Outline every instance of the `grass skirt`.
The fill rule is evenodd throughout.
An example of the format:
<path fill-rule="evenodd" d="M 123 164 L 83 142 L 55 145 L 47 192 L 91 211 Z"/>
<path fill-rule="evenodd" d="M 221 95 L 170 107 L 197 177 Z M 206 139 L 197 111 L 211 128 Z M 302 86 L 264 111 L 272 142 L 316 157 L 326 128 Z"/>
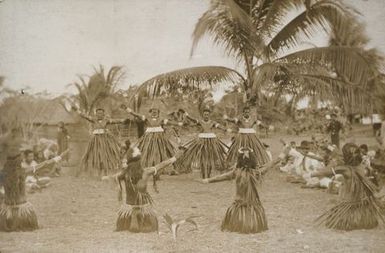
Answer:
<path fill-rule="evenodd" d="M 249 134 L 241 133 L 237 133 L 234 139 L 234 140 L 231 145 L 229 150 L 227 160 L 229 164 L 235 164 L 237 161 L 238 154 L 238 150 L 242 147 L 247 147 L 252 149 L 255 153 L 257 162 L 257 166 L 261 166 L 268 162 L 269 162 L 269 157 L 264 147 L 262 142 L 259 139 L 255 133 Z"/>
<path fill-rule="evenodd" d="M 257 187 L 260 181 L 260 177 L 258 172 L 256 169 L 244 168 L 238 168 L 235 172 L 235 179 L 237 191 L 237 198 L 228 209 L 222 223 L 221 230 L 226 231 L 244 233 L 256 233 L 264 231 L 268 229 L 268 227 L 264 209 L 259 198 Z"/>
<path fill-rule="evenodd" d="M 370 229 L 374 228 L 378 226 L 380 220 L 384 221 L 383 212 L 381 209 L 381 204 L 378 200 L 374 199 L 367 199 L 357 202 L 352 202 L 346 201 L 342 202 L 331 209 L 327 212 L 320 216 L 317 220 L 318 224 L 324 224 L 327 228 L 347 231 L 359 229 Z"/>
<path fill-rule="evenodd" d="M 266 220 L 264 208 L 260 202 L 252 203 L 254 204 L 244 202 L 236 199 L 228 209 L 222 223 L 221 227 L 222 231 L 238 232 L 246 234 L 251 233 L 258 233 L 264 231 L 268 229 L 267 220 Z"/>
<path fill-rule="evenodd" d="M 10 232 L 17 231 L 30 231 L 38 229 L 38 223 L 36 214 L 33 207 L 31 203 L 27 202 L 22 204 L 16 205 L 9 205 L 3 204 L 0 208 L 0 231 Z"/>
<path fill-rule="evenodd" d="M 102 175 L 109 175 L 112 171 L 116 171 L 120 163 L 119 143 L 115 137 L 110 134 L 107 133 L 103 134 L 96 134 L 92 136 L 92 138 L 88 144 L 86 151 L 82 159 L 81 163 L 80 172 L 87 172 L 93 175 L 101 176 Z"/>
<path fill-rule="evenodd" d="M 348 231 L 358 229 L 371 229 L 377 227 L 380 221 L 385 222 L 384 204 L 380 202 L 381 201 L 374 196 L 378 189 L 369 179 L 359 173 L 357 169 L 350 169 L 351 173 L 351 179 L 345 183 L 344 187 L 345 199 L 317 219 L 318 224 L 325 224 L 326 227 L 333 229 L 344 230 Z"/>
<path fill-rule="evenodd" d="M 166 137 L 165 132 L 152 132 L 146 133 L 138 140 L 138 147 L 142 153 L 141 158 L 142 156 L 142 167 L 149 167 L 154 166 L 159 163 L 172 157 L 175 153 L 175 149 L 173 145 Z"/>
<path fill-rule="evenodd" d="M 116 224 L 116 231 L 122 231 L 127 230 L 131 232 L 138 233 L 143 232 L 141 233 L 146 233 L 158 231 L 158 220 L 152 208 L 152 199 L 148 193 L 142 194 L 139 193 L 140 198 L 138 201 L 146 204 L 132 205 L 127 204 L 123 204 L 118 212 L 118 216 Z"/>
<path fill-rule="evenodd" d="M 197 165 L 201 170 L 201 178 L 209 178 L 213 169 L 215 169 L 219 171 L 223 171 L 227 169 L 226 156 L 227 146 L 218 138 L 201 138 L 197 137 L 184 145 L 187 149 L 184 153 L 179 160 L 182 168 L 190 168 L 191 170 L 192 165 Z"/>

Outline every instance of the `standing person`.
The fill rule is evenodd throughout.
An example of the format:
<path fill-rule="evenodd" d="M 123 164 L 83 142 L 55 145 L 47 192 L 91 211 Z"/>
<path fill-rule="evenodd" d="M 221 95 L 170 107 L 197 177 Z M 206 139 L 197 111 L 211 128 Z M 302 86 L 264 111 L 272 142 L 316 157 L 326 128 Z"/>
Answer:
<path fill-rule="evenodd" d="M 197 164 L 201 170 L 201 178 L 210 178 L 212 170 L 216 169 L 220 170 L 224 170 L 227 168 L 226 159 L 226 154 L 228 147 L 213 133 L 213 129 L 220 129 L 224 131 L 229 131 L 224 128 L 218 123 L 210 119 L 210 115 L 211 111 L 209 107 L 205 107 L 202 113 L 203 115 L 201 120 L 195 119 L 190 116 L 186 113 L 186 116 L 198 126 L 200 131 L 197 138 L 195 138 L 184 145 L 186 149 L 183 155 L 180 159 L 181 165 L 186 168 L 191 168 L 191 165 Z"/>
<path fill-rule="evenodd" d="M 337 146 L 337 148 L 340 148 L 340 132 L 343 131 L 343 126 L 341 122 L 337 120 L 337 115 L 333 113 L 332 115 L 331 113 L 331 119 L 327 127 L 327 132 L 330 133 L 331 141 L 332 144 Z"/>
<path fill-rule="evenodd" d="M 151 167 L 143 168 L 140 163 L 133 162 L 128 166 L 118 175 L 117 179 L 120 185 L 121 180 L 125 183 L 126 197 L 125 204 L 123 204 L 118 212 L 118 216 L 116 224 L 116 231 L 122 231 L 126 230 L 137 233 L 141 232 L 145 233 L 158 231 L 158 220 L 152 208 L 153 201 L 147 190 L 147 182 L 151 176 L 155 175 L 174 163 L 180 155 L 180 152 L 176 152 L 175 156 Z"/>
<path fill-rule="evenodd" d="M 142 154 L 142 167 L 150 167 L 160 163 L 161 162 L 172 157 L 175 153 L 175 149 L 173 145 L 170 141 L 166 136 L 164 132 L 164 126 L 168 124 L 173 124 L 169 120 L 160 118 L 160 110 L 156 108 L 149 109 L 150 117 L 145 117 L 147 116 L 135 113 L 132 109 L 128 108 L 124 105 L 121 107 L 139 120 L 145 123 L 146 127 L 145 133 L 139 140 L 137 145 L 140 150 Z"/>
<path fill-rule="evenodd" d="M 382 147 L 382 149 L 385 149 L 385 119 L 384 119 L 381 124 L 381 127 L 379 135 L 379 141 Z"/>
<path fill-rule="evenodd" d="M 68 142 L 70 138 L 67 128 L 65 126 L 64 122 L 60 121 L 58 124 L 57 135 L 58 153 L 60 154 L 64 152 L 64 151 L 68 149 Z M 69 155 L 68 154 L 65 158 L 65 159 L 68 164 L 69 159 Z"/>
<path fill-rule="evenodd" d="M 256 161 L 258 166 L 262 166 L 269 161 L 269 156 L 263 144 L 259 139 L 254 128 L 252 127 L 259 126 L 263 124 L 258 120 L 252 119 L 250 115 L 250 108 L 246 106 L 243 110 L 243 114 L 240 118 L 230 119 L 225 114 L 224 118 L 228 121 L 234 123 L 238 128 L 238 133 L 235 137 L 230 147 L 228 154 L 227 160 L 229 164 L 233 164 L 236 162 L 238 154 L 237 153 L 240 147 L 247 147 L 253 150 L 258 159 Z"/>
<path fill-rule="evenodd" d="M 359 148 L 356 144 L 348 143 L 342 147 L 343 158 L 344 164 L 333 168 L 328 166 L 323 170 L 310 173 L 310 176 L 315 177 L 321 177 L 336 174 L 342 174 L 345 180 L 340 191 L 341 202 L 327 212 L 320 216 L 317 221 L 329 228 L 341 230 L 370 229 L 377 227 L 380 221 L 385 222 L 383 206 L 375 196 L 375 194 L 378 190 L 376 186 L 365 176 L 365 170 L 362 164 L 362 159 Z"/>
<path fill-rule="evenodd" d="M 235 200 L 231 206 L 228 209 L 222 222 L 221 231 L 237 232 L 245 234 L 262 232 L 268 229 L 267 221 L 265 216 L 265 212 L 259 197 L 257 189 L 257 185 L 261 175 L 257 168 L 257 159 L 255 154 L 250 148 L 240 148 L 235 168 L 229 172 L 212 178 L 203 179 L 203 183 L 209 183 L 218 182 L 235 178 L 236 188 L 236 195 Z"/>
<path fill-rule="evenodd" d="M 6 162 L 2 172 L 4 192 L 4 205 L 0 205 L 0 231 L 4 231 L 8 232 L 15 231 L 30 231 L 38 228 L 38 223 L 35 211 L 31 203 L 27 201 L 26 197 L 25 186 L 26 172 L 21 166 L 22 161 L 21 150 L 23 142 L 22 134 L 20 129 L 12 129 L 11 133 L 3 137 L 3 138 L 0 142 L 1 148 L 1 152 L 6 154 Z"/>
<path fill-rule="evenodd" d="M 376 137 L 380 135 L 381 128 L 382 122 L 381 118 L 379 114 L 375 113 L 376 114 L 372 114 L 372 121 L 373 135 Z"/>
<path fill-rule="evenodd" d="M 118 140 L 111 134 L 107 128 L 108 125 L 113 124 L 125 123 L 128 120 L 115 120 L 106 118 L 104 109 L 98 108 L 96 111 L 96 117 L 91 117 L 86 115 L 78 110 L 79 115 L 91 123 L 92 131 L 93 135 L 82 158 L 81 164 L 80 168 L 79 173 L 83 172 L 88 172 L 91 174 L 97 174 L 99 177 L 107 175 L 118 168 L 120 159 L 119 144 Z"/>
<path fill-rule="evenodd" d="M 144 135 L 139 139 L 137 145 L 142 154 L 141 162 L 143 167 L 149 167 L 154 166 L 167 159 L 171 158 L 175 153 L 175 149 L 173 145 L 166 135 L 164 130 L 164 126 L 168 124 L 173 125 L 175 123 L 166 119 L 160 119 L 160 110 L 154 107 L 149 109 L 150 117 L 146 117 L 145 115 L 141 115 L 136 113 L 131 109 L 122 104 L 122 109 L 124 109 L 138 120 L 143 122 L 145 124 L 146 128 Z M 159 174 L 156 174 L 153 181 L 154 190 L 158 193 L 156 182 L 159 178 Z M 169 173 L 176 173 L 174 171 Z"/>

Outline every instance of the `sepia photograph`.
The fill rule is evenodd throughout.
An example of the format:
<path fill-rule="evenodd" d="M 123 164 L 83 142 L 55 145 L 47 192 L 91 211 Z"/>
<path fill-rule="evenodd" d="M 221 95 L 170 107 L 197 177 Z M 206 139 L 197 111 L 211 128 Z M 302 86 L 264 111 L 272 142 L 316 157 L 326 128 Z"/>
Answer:
<path fill-rule="evenodd" d="M 0 0 L 0 253 L 246 253 L 384 253 L 385 249 L 385 31 L 385 0 Z"/>

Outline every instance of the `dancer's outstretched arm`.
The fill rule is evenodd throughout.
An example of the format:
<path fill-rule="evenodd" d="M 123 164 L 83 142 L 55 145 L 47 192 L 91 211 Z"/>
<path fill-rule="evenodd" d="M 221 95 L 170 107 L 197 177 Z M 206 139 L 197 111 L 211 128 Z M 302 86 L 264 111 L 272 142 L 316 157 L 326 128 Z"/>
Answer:
<path fill-rule="evenodd" d="M 236 118 L 230 118 L 226 115 L 224 115 L 223 118 L 225 120 L 232 123 L 237 124 L 239 120 Z"/>
<path fill-rule="evenodd" d="M 76 112 L 78 115 L 84 119 L 85 119 L 90 122 L 93 123 L 94 123 L 94 122 L 93 118 L 92 118 L 86 114 L 80 111 L 80 109 L 77 109 Z"/>
<path fill-rule="evenodd" d="M 178 151 L 175 155 L 175 156 L 156 165 L 152 167 L 144 168 L 143 178 L 141 178 L 147 182 L 150 177 L 151 176 L 156 174 L 160 172 L 167 167 L 172 164 L 182 155 L 183 151 Z"/>
<path fill-rule="evenodd" d="M 108 119 L 107 123 L 110 124 L 120 124 L 127 123 L 131 120 L 127 119 Z"/>
<path fill-rule="evenodd" d="M 235 166 L 234 166 L 231 171 L 225 173 L 214 177 L 203 179 L 202 180 L 203 183 L 211 183 L 223 181 L 228 180 L 232 180 L 234 178 L 235 174 Z"/>
<path fill-rule="evenodd" d="M 216 122 L 214 122 L 213 127 L 217 128 L 225 132 L 230 133 L 233 131 L 230 129 L 228 129 L 224 127 L 220 124 Z"/>
<path fill-rule="evenodd" d="M 143 115 L 141 115 L 135 112 L 130 108 L 123 104 L 122 103 L 121 108 L 124 110 L 135 117 L 143 121 L 145 121 L 146 117 Z"/>
<path fill-rule="evenodd" d="M 46 166 L 55 163 L 57 163 L 71 150 L 67 149 L 58 156 L 57 156 L 53 158 L 42 162 L 34 166 L 28 166 L 23 168 L 25 169 L 27 174 L 35 174 L 37 171 Z"/>

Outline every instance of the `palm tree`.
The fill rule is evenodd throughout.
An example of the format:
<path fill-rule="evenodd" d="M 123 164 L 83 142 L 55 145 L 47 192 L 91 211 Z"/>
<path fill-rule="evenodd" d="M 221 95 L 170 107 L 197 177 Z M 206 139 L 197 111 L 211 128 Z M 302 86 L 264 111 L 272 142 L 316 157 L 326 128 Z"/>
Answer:
<path fill-rule="evenodd" d="M 78 94 L 73 97 L 74 101 L 72 102 L 77 104 L 83 112 L 88 114 L 92 113 L 94 109 L 101 106 L 105 107 L 105 105 L 110 103 L 109 99 L 113 98 L 117 90 L 117 87 L 120 83 L 125 74 L 121 66 L 112 66 L 105 76 L 105 72 L 104 68 L 101 64 L 99 67 L 94 69 L 94 73 L 87 82 L 83 76 L 79 76 L 79 81 L 75 82 L 69 85 L 73 85 L 77 88 Z"/>
<path fill-rule="evenodd" d="M 333 27 L 331 36 L 329 41 L 329 45 L 336 46 L 347 46 L 360 48 L 362 56 L 366 59 L 367 63 L 371 69 L 375 70 L 373 75 L 368 79 L 366 87 L 363 87 L 363 92 L 360 94 L 351 94 L 351 96 L 340 96 L 340 105 L 346 104 L 345 100 L 352 100 L 352 103 L 363 103 L 366 101 L 371 101 L 366 109 L 370 109 L 366 111 L 348 111 L 348 113 L 367 113 L 372 111 L 374 107 L 380 107 L 376 109 L 383 109 L 383 98 L 385 95 L 384 69 L 384 57 L 376 48 L 368 48 L 369 39 L 366 34 L 365 29 L 365 24 L 360 22 L 355 22 L 351 19 L 345 19 L 346 25 L 342 24 Z M 336 69 L 336 75 L 341 79 L 354 83 L 360 80 L 350 80 L 338 69 Z M 357 100 L 363 100 L 363 101 L 357 102 Z M 378 102 L 382 102 L 379 105 Z"/>
<path fill-rule="evenodd" d="M 192 54 L 203 36 L 208 35 L 212 38 L 214 44 L 223 47 L 227 55 L 236 59 L 243 68 L 242 72 L 220 66 L 204 66 L 178 70 L 156 76 L 145 82 L 141 85 L 141 89 L 147 90 L 151 96 L 157 96 L 177 90 L 186 91 L 208 87 L 225 82 L 236 83 L 241 87 L 247 102 L 252 103 L 259 100 L 263 90 L 276 92 L 280 89 L 293 90 L 302 95 L 311 94 L 318 94 L 322 98 L 338 100 L 339 95 L 356 94 L 367 86 L 369 78 L 376 71 L 369 67 L 366 58 L 362 56 L 361 49 L 354 46 L 337 45 L 333 46 L 303 48 L 303 39 L 312 39 L 319 31 L 329 34 L 331 27 L 350 25 L 344 21 L 357 15 L 356 11 L 336 0 L 211 0 L 209 9 L 204 13 L 197 23 L 193 35 Z M 350 100 L 345 100 L 345 107 L 364 106 L 366 105 L 349 104 Z M 335 74 L 336 69 L 344 75 L 344 80 Z M 292 14 L 296 14 L 294 18 L 289 19 Z"/>

